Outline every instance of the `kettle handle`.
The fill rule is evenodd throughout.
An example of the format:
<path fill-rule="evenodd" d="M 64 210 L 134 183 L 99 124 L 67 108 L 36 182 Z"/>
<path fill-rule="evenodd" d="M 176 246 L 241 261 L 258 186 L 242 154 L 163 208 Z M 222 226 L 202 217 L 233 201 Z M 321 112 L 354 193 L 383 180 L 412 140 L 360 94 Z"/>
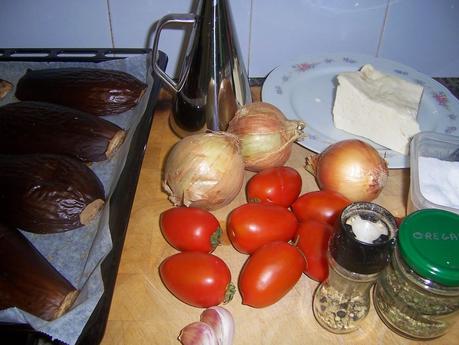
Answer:
<path fill-rule="evenodd" d="M 172 23 L 193 24 L 197 24 L 197 17 L 195 14 L 187 13 L 185 14 L 169 14 L 161 18 L 158 22 L 156 33 L 154 40 L 152 52 L 154 59 L 153 69 L 156 75 L 157 75 L 169 86 L 177 92 L 179 92 L 183 86 L 187 74 L 182 72 L 188 68 L 183 69 L 177 84 L 165 71 L 164 72 L 158 64 L 158 60 L 159 54 L 158 48 L 160 37 L 161 32 L 165 26 Z M 186 62 L 190 59 L 185 59 Z"/>

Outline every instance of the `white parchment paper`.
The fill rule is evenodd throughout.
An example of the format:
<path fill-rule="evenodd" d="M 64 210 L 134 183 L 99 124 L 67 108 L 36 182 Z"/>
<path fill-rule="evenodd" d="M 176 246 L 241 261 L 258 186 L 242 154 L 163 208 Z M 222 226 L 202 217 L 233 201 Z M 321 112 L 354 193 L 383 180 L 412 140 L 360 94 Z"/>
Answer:
<path fill-rule="evenodd" d="M 34 234 L 20 230 L 42 254 L 47 258 L 50 263 L 80 291 L 78 298 L 70 310 L 63 316 L 53 321 L 48 322 L 16 308 L 0 310 L 0 322 L 29 323 L 34 329 L 70 345 L 75 344 L 83 329 L 104 291 L 104 286 L 101 275 L 100 264 L 112 248 L 112 241 L 109 228 L 109 201 L 124 167 L 133 134 L 146 109 L 153 82 L 151 75 L 151 54 L 138 54 L 123 59 L 97 63 L 81 62 L 4 62 L 0 63 L 0 78 L 10 81 L 15 85 L 28 68 L 35 69 L 69 67 L 82 67 L 112 69 L 127 72 L 146 83 L 148 87 L 138 105 L 133 109 L 119 115 L 105 116 L 103 118 L 115 123 L 127 131 L 127 138 L 117 153 L 109 161 L 93 163 L 90 167 L 103 183 L 107 201 L 104 208 L 100 214 L 90 225 L 66 232 L 55 234 Z M 14 90 L 1 101 L 0 106 L 15 101 Z"/>

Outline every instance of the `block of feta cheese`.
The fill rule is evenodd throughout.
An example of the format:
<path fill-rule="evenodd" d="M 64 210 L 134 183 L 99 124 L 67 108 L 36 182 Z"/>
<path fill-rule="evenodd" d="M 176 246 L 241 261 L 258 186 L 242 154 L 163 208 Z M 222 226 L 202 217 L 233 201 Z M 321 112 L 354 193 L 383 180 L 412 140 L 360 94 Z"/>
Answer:
<path fill-rule="evenodd" d="M 338 84 L 333 109 L 333 119 L 335 127 L 350 133 L 370 139 L 374 142 L 404 155 L 408 154 L 410 139 L 421 130 L 417 121 L 417 115 L 423 91 L 423 87 L 394 76 L 388 75 L 377 70 L 372 65 L 366 64 L 358 71 L 340 73 L 337 77 Z"/>

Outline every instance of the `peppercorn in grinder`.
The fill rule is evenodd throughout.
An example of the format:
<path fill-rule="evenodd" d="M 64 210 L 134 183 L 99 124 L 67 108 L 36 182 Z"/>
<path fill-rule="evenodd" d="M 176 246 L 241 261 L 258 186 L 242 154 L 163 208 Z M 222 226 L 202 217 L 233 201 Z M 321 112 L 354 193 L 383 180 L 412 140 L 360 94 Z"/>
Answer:
<path fill-rule="evenodd" d="M 335 333 L 347 333 L 357 330 L 360 322 L 367 316 L 370 306 L 370 291 L 379 274 L 387 265 L 392 254 L 397 227 L 394 217 L 384 208 L 373 203 L 365 202 L 357 202 L 350 205 L 344 209 L 338 222 L 335 231 L 330 240 L 327 255 L 329 263 L 329 276 L 316 290 L 313 299 L 313 309 L 315 317 L 319 324 L 329 331 Z"/>

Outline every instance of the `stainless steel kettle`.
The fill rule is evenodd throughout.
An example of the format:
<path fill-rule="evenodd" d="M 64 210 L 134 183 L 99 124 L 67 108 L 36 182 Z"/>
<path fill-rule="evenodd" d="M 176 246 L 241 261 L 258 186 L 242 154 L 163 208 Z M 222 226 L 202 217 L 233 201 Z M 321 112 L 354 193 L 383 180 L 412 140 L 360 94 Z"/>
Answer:
<path fill-rule="evenodd" d="M 224 131 L 238 108 L 252 101 L 247 74 L 241 55 L 240 50 L 229 7 L 226 0 L 200 0 L 197 6 L 197 13 L 181 14 L 169 14 L 159 20 L 153 44 L 153 51 L 154 61 L 157 61 L 159 39 L 163 29 L 171 23 L 183 23 L 192 25 L 191 35 L 177 83 L 155 63 L 153 67 L 155 74 L 177 93 L 170 123 L 173 130 L 180 136 L 184 136 L 209 129 L 215 131 Z"/>

